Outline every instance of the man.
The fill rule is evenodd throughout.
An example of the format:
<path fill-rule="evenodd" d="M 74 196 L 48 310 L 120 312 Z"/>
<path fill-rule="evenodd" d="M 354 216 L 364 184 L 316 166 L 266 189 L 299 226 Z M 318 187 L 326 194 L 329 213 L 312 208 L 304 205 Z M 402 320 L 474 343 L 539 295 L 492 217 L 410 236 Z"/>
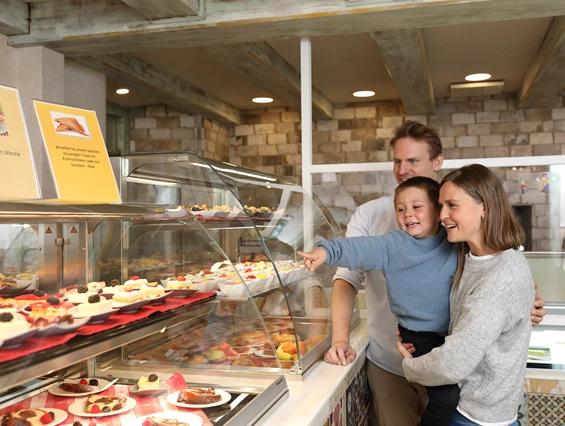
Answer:
<path fill-rule="evenodd" d="M 332 346 L 325 355 L 326 362 L 345 365 L 354 361 L 357 353 L 349 345 L 349 331 L 355 296 L 364 281 L 369 335 L 369 346 L 367 350 L 367 371 L 373 396 L 374 415 L 378 420 L 379 426 L 416 426 L 426 401 L 426 394 L 423 386 L 405 380 L 401 364 L 401 357 L 396 348 L 396 338 L 397 320 L 390 310 L 386 292 L 386 280 L 381 271 L 352 271 L 340 267 L 334 278 L 334 286 L 331 303 L 332 317 Z M 440 138 L 435 130 L 414 121 L 407 121 L 396 130 L 391 146 L 394 152 L 393 171 L 398 184 L 414 176 L 423 176 L 436 179 L 444 159 Z M 393 197 L 382 197 L 360 205 L 348 225 L 347 236 L 377 236 L 398 228 L 396 221 Z M 539 297 L 536 289 L 536 302 L 532 311 L 532 321 L 534 326 L 538 325 L 545 315 L 544 300 Z"/>

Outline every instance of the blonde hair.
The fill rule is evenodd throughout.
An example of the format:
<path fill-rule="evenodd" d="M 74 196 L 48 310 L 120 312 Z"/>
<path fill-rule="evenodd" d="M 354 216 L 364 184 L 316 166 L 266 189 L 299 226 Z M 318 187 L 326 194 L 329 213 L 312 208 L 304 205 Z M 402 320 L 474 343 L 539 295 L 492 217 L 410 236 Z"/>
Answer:
<path fill-rule="evenodd" d="M 518 249 L 525 238 L 525 234 L 515 215 L 501 182 L 494 173 L 484 166 L 477 164 L 472 164 L 453 171 L 443 178 L 441 185 L 450 182 L 464 191 L 478 203 L 483 203 L 485 211 L 482 229 L 484 246 L 489 253 L 495 254 L 508 249 Z M 465 256 L 470 249 L 466 242 L 458 243 L 458 267 L 454 279 L 454 286 L 459 283 L 464 268 Z"/>

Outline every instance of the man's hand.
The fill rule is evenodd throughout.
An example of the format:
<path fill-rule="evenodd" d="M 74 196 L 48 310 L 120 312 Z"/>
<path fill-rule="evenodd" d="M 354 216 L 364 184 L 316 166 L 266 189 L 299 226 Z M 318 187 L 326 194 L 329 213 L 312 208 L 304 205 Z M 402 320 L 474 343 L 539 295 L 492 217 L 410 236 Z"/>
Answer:
<path fill-rule="evenodd" d="M 347 343 L 341 342 L 332 345 L 330 349 L 325 353 L 324 360 L 331 364 L 343 365 L 344 366 L 354 361 L 357 355 L 354 349 Z"/>
<path fill-rule="evenodd" d="M 309 271 L 313 272 L 317 269 L 322 265 L 323 265 L 327 257 L 327 254 L 325 250 L 321 248 L 317 248 L 307 253 L 299 251 L 298 250 L 297 254 L 305 258 L 304 264 Z"/>
<path fill-rule="evenodd" d="M 415 346 L 411 343 L 403 343 L 403 340 L 400 334 L 400 331 L 397 329 L 395 333 L 397 335 L 399 343 L 401 343 L 404 348 L 411 354 L 415 352 L 416 350 Z"/>
<path fill-rule="evenodd" d="M 534 307 L 531 312 L 531 316 L 532 326 L 535 327 L 539 326 L 543 319 L 546 314 L 546 310 L 543 309 L 545 305 L 545 301 L 540 295 L 538 291 L 538 287 L 535 281 L 535 298 Z"/>

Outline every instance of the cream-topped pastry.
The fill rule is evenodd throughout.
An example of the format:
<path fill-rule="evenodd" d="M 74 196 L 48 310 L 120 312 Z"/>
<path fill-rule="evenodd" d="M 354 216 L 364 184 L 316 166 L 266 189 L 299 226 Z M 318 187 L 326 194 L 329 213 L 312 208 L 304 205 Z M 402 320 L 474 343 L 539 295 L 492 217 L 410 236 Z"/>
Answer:
<path fill-rule="evenodd" d="M 2 339 L 6 340 L 19 335 L 30 329 L 30 324 L 28 323 L 23 315 L 17 313 L 15 309 L 2 309 L 0 312 L 0 336 L 2 336 Z"/>
<path fill-rule="evenodd" d="M 172 289 L 190 289 L 191 287 L 191 281 L 187 280 L 183 277 L 178 277 L 177 279 L 169 280 L 167 284 L 167 288 Z"/>
<path fill-rule="evenodd" d="M 112 310 L 112 299 L 108 300 L 104 297 L 97 294 L 93 294 L 88 298 L 86 303 L 82 303 L 78 305 L 75 309 L 76 314 L 74 315 L 77 317 L 93 316 L 105 313 Z"/>
<path fill-rule="evenodd" d="M 155 282 L 156 283 L 149 283 L 146 285 L 142 285 L 141 290 L 141 292 L 143 296 L 143 298 L 156 298 L 164 295 L 165 291 L 164 287 Z"/>
<path fill-rule="evenodd" d="M 137 276 L 134 276 L 129 279 L 131 280 L 127 280 L 124 284 L 126 288 L 130 288 L 134 287 L 139 289 L 143 285 L 148 283 L 148 279 L 141 279 Z"/>
<path fill-rule="evenodd" d="M 87 303 L 89 299 L 89 297 L 97 294 L 97 292 L 93 292 L 87 291 L 89 292 L 79 292 L 68 295 L 67 300 L 67 301 L 71 303 L 80 304 Z"/>
<path fill-rule="evenodd" d="M 122 291 L 124 292 L 119 292 L 115 293 L 113 299 L 115 302 L 124 303 L 131 303 L 136 302 L 142 300 L 143 297 L 140 291 Z"/>

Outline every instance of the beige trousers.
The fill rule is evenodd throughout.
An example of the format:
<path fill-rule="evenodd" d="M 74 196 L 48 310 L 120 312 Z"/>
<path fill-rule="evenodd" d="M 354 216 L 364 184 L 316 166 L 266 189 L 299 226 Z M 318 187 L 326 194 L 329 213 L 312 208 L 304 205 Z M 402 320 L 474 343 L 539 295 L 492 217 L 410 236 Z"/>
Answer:
<path fill-rule="evenodd" d="M 425 388 L 421 385 L 407 381 L 404 377 L 393 374 L 375 365 L 371 361 L 367 360 L 367 371 L 370 389 L 372 393 L 373 409 L 371 415 L 370 426 L 416 426 L 418 425 L 426 403 L 427 398 Z"/>

